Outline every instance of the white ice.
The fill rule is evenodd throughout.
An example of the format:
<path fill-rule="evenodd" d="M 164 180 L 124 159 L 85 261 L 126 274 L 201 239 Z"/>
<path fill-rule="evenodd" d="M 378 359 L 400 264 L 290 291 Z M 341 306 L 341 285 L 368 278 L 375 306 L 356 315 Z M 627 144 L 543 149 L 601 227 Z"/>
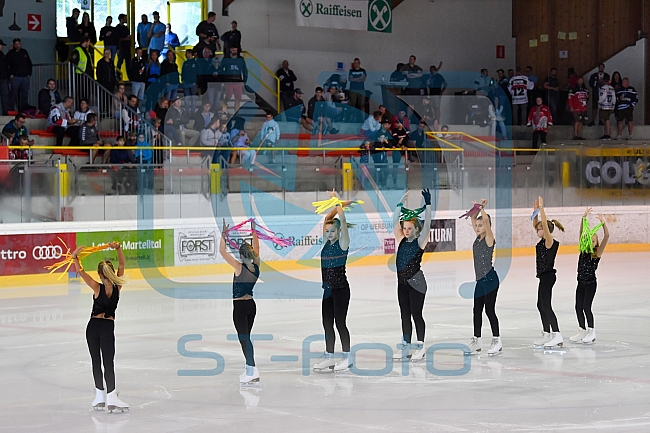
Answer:
<path fill-rule="evenodd" d="M 533 256 L 514 258 L 509 273 L 501 276 L 497 307 L 504 347 L 502 355 L 465 358 L 458 350 L 436 351 L 432 368 L 454 370 L 471 361 L 469 372 L 455 377 L 429 373 L 426 364 L 410 365 L 395 364 L 388 374 L 372 377 L 353 374 L 303 374 L 303 339 L 322 332 L 319 300 L 258 300 L 254 334 L 272 334 L 274 340 L 255 343 L 257 365 L 262 376 L 259 387 L 240 389 L 238 378 L 245 364 L 238 342 L 225 339 L 234 332 L 231 300 L 176 300 L 162 295 L 142 281 L 135 281 L 122 294 L 116 321 L 116 377 L 120 398 L 131 405 L 128 413 L 93 412 L 94 389 L 85 332 L 92 302 L 90 291 L 76 282 L 60 287 L 0 288 L 0 432 L 366 432 L 583 431 L 650 432 L 650 342 L 650 293 L 647 275 L 650 253 L 605 253 L 600 265 L 594 310 L 597 342 L 589 346 L 570 344 L 567 339 L 578 330 L 574 309 L 576 255 L 557 256 L 558 281 L 552 300 L 565 341 L 566 353 L 545 353 L 530 347 L 542 328 L 536 306 L 537 283 Z M 352 292 L 348 321 L 353 343 L 382 343 L 394 347 L 400 338 L 400 322 L 396 294 L 396 276 L 385 266 L 366 267 L 352 266 L 348 269 Z M 436 261 L 435 257 L 423 265 L 430 286 L 424 313 L 427 324 L 426 345 L 467 342 L 472 333 L 472 301 L 458 296 L 458 284 L 473 278 L 471 261 Z M 211 370 L 217 365 L 213 359 L 182 357 L 176 348 L 180 337 L 200 333 L 203 340 L 187 343 L 186 349 L 195 352 L 216 352 L 225 358 L 225 370 L 219 375 L 196 377 L 178 376 L 178 370 Z M 361 351 L 355 362 L 358 369 L 381 369 L 386 364 L 381 351 Z M 291 276 L 319 280 L 319 269 L 308 272 L 293 272 Z M 491 334 L 487 317 L 483 319 L 483 345 L 489 346 Z M 297 355 L 299 362 L 271 362 L 271 356 Z M 286 284 L 297 284 L 292 278 L 266 274 L 266 279 L 286 278 Z M 313 352 L 325 350 L 323 341 L 310 345 Z M 228 282 L 230 274 L 208 277 Z"/>

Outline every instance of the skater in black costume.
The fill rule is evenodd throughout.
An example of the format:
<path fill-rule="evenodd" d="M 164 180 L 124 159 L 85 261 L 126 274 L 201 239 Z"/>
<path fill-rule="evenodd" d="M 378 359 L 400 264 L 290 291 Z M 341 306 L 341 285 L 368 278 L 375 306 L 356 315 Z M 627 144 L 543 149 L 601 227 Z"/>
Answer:
<path fill-rule="evenodd" d="M 119 242 L 110 242 L 107 247 L 117 250 L 118 260 L 118 268 L 117 273 L 109 260 L 103 260 L 98 264 L 97 272 L 101 282 L 98 282 L 85 272 L 78 256 L 84 249 L 83 245 L 72 251 L 72 257 L 78 272 L 84 281 L 93 291 L 93 306 L 90 320 L 86 329 L 86 338 L 92 362 L 92 367 L 96 390 L 96 396 L 92 404 L 95 409 L 102 410 L 106 405 L 109 411 L 116 409 L 127 410 L 129 405 L 120 400 L 115 389 L 115 377 L 114 366 L 115 344 L 114 326 L 115 314 L 119 300 L 121 288 L 126 282 L 124 275 L 125 264 L 126 260 Z M 104 368 L 103 377 L 102 376 L 102 359 Z M 103 385 L 104 379 L 106 383 L 106 391 Z"/>
<path fill-rule="evenodd" d="M 398 245 L 396 261 L 398 283 L 397 292 L 401 316 L 402 340 L 394 356 L 394 360 L 406 360 L 410 358 L 415 361 L 424 359 L 426 352 L 424 344 L 426 326 L 423 317 L 423 309 L 427 287 L 425 278 L 420 266 L 424 251 L 428 241 L 431 221 L 431 194 L 427 188 L 421 191 L 426 206 L 412 211 L 403 207 L 409 196 L 408 190 L 397 205 L 393 215 L 394 233 Z M 412 320 L 415 324 L 417 343 L 412 345 Z M 425 213 L 424 226 L 418 218 L 423 209 Z M 411 349 L 416 352 L 411 356 Z"/>
<path fill-rule="evenodd" d="M 554 347 L 563 345 L 563 339 L 559 329 L 557 318 L 551 306 L 552 289 L 556 281 L 556 271 L 554 267 L 555 258 L 559 247 L 559 242 L 552 237 L 555 226 L 563 232 L 565 228 L 556 220 L 547 220 L 541 195 L 534 204 L 534 210 L 536 214 L 533 221 L 533 226 L 540 239 L 536 246 L 536 275 L 539 280 L 537 307 L 540 313 L 543 326 L 543 336 L 534 342 L 535 347 Z"/>
<path fill-rule="evenodd" d="M 498 319 L 495 310 L 499 281 L 498 276 L 493 266 L 493 255 L 495 244 L 495 239 L 492 229 L 491 216 L 485 211 L 488 201 L 483 198 L 480 203 L 480 216 L 475 213 L 471 214 L 472 225 L 477 236 L 473 244 L 473 253 L 476 282 L 473 313 L 474 336 L 468 344 L 470 353 L 480 353 L 482 348 L 481 336 L 482 316 L 484 307 L 489 320 L 493 336 L 490 348 L 488 350 L 489 355 L 498 354 L 502 349 L 502 344 L 500 336 Z"/>
<path fill-rule="evenodd" d="M 350 288 L 346 274 L 346 265 L 350 241 L 346 219 L 343 207 L 351 202 L 344 202 L 337 205 L 325 218 L 323 229 L 324 244 L 321 254 L 321 267 L 323 292 L 322 305 L 322 322 L 325 333 L 326 351 L 323 357 L 313 367 L 315 371 L 330 369 L 337 371 L 347 370 L 351 366 L 350 351 L 350 335 L 346 322 L 350 298 Z M 336 338 L 334 327 L 335 323 L 341 340 L 342 350 L 342 357 L 337 363 L 333 356 Z M 333 198 L 337 198 L 335 190 L 327 193 Z"/>
<path fill-rule="evenodd" d="M 252 239 L 252 245 L 245 242 L 239 248 L 240 261 L 226 250 L 226 236 L 228 229 L 224 218 L 220 247 L 220 255 L 234 268 L 233 285 L 233 320 L 246 362 L 245 371 L 240 376 L 240 383 L 245 384 L 259 381 L 259 373 L 254 360 L 254 350 L 250 337 L 256 313 L 256 304 L 253 298 L 253 289 L 260 275 L 259 241 L 255 226 L 255 221 L 251 221 Z"/>
<path fill-rule="evenodd" d="M 578 262 L 577 275 L 578 284 L 576 291 L 576 302 L 575 307 L 580 329 L 576 335 L 570 337 L 570 342 L 590 344 L 594 342 L 596 338 L 593 315 L 591 307 L 595 296 L 597 286 L 596 275 L 596 271 L 609 238 L 609 231 L 602 214 L 597 214 L 601 224 L 590 230 L 587 218 L 592 209 L 588 207 L 583 215 L 580 228 L 580 253 Z M 599 242 L 596 232 L 602 226 L 604 233 L 602 242 Z"/>

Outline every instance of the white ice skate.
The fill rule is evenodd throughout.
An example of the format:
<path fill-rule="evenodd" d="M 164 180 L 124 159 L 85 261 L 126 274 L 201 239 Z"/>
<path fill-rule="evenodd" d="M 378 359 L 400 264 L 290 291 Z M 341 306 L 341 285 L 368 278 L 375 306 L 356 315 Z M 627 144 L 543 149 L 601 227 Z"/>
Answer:
<path fill-rule="evenodd" d="M 501 338 L 499 337 L 493 337 L 491 343 L 490 347 L 488 350 L 488 354 L 489 356 L 493 356 L 499 354 L 502 350 L 502 345 Z"/>
<path fill-rule="evenodd" d="M 426 355 L 426 349 L 424 345 L 424 342 L 420 341 L 419 340 L 416 344 L 412 345 L 412 347 L 415 351 L 415 352 L 411 357 L 411 361 L 415 362 L 420 361 L 425 359 Z"/>
<path fill-rule="evenodd" d="M 482 349 L 482 343 L 480 337 L 472 337 L 467 344 L 468 348 L 465 352 L 465 355 L 476 355 L 480 353 Z"/>
<path fill-rule="evenodd" d="M 587 330 L 580 328 L 578 333 L 570 338 L 570 342 L 577 343 L 582 343 L 583 338 L 587 335 Z"/>
<path fill-rule="evenodd" d="M 533 342 L 533 346 L 536 348 L 542 348 L 547 342 L 551 340 L 552 337 L 550 332 L 543 332 L 542 336 L 538 339 Z"/>
<path fill-rule="evenodd" d="M 129 405 L 118 398 L 117 390 L 113 390 L 113 391 L 107 394 L 106 402 L 107 408 L 109 412 L 113 412 L 115 410 L 120 410 L 123 412 L 129 409 Z"/>
<path fill-rule="evenodd" d="M 551 335 L 552 336 L 550 340 L 543 344 L 545 349 L 550 348 L 555 348 L 562 347 L 563 345 L 563 340 L 562 336 L 560 332 L 552 332 Z"/>
<path fill-rule="evenodd" d="M 350 360 L 349 353 L 343 353 L 343 358 L 341 359 L 335 364 L 334 369 L 335 372 L 345 371 L 346 370 L 350 367 L 352 366 L 351 359 Z"/>
<path fill-rule="evenodd" d="M 240 384 L 250 384 L 259 382 L 260 378 L 259 372 L 257 367 L 249 366 L 247 364 L 245 372 L 239 376 Z"/>
<path fill-rule="evenodd" d="M 93 408 L 96 410 L 104 410 L 105 405 L 106 401 L 106 397 L 105 390 L 96 389 L 96 396 L 92 403 Z"/>
<path fill-rule="evenodd" d="M 596 333 L 594 328 L 589 328 L 586 332 L 586 334 L 582 340 L 582 343 L 587 344 L 591 344 L 595 342 L 596 338 Z"/>
<path fill-rule="evenodd" d="M 329 369 L 333 369 L 336 364 L 335 360 L 332 358 L 332 354 L 327 352 L 321 357 L 321 358 L 318 363 L 315 364 L 313 368 L 314 371 L 323 371 Z"/>
<path fill-rule="evenodd" d="M 402 343 L 398 344 L 397 347 L 398 351 L 394 353 L 393 358 L 393 360 L 398 361 L 403 361 L 407 360 L 411 358 L 410 349 L 411 351 L 411 346 L 408 342 L 402 341 Z"/>

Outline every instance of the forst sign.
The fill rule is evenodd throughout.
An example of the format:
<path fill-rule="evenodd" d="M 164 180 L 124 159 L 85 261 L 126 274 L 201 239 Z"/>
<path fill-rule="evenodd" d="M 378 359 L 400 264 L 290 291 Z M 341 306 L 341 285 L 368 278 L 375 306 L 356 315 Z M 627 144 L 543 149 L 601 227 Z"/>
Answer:
<path fill-rule="evenodd" d="M 391 33 L 392 28 L 392 11 L 391 0 L 349 0 L 329 1 L 307 0 L 295 0 L 297 26 L 318 27 Z"/>

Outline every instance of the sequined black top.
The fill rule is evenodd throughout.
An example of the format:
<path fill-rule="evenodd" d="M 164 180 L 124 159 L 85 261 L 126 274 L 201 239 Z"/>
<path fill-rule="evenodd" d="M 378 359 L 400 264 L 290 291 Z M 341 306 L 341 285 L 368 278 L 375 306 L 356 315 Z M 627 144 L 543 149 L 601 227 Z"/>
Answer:
<path fill-rule="evenodd" d="M 342 250 L 338 239 L 334 243 L 330 243 L 330 241 L 326 241 L 321 252 L 321 267 L 323 288 L 340 289 L 349 287 L 349 285 L 346 274 L 346 266 L 348 251 L 346 250 Z"/>
<path fill-rule="evenodd" d="M 493 263 L 492 261 L 495 242 L 491 247 L 487 245 L 486 238 L 481 239 L 478 235 L 473 244 L 473 252 L 475 273 L 477 281 L 485 277 L 493 267 Z"/>
<path fill-rule="evenodd" d="M 110 299 L 107 295 L 104 284 L 100 284 L 100 288 L 99 295 L 94 299 L 91 317 L 104 313 L 104 318 L 115 317 L 115 311 L 116 311 L 119 299 L 119 290 L 117 285 L 113 285 L 113 290 Z"/>
<path fill-rule="evenodd" d="M 583 283 L 591 283 L 596 281 L 596 274 L 595 274 L 599 264 L 600 258 L 595 256 L 590 253 L 586 252 L 582 252 L 579 256 L 578 264 L 577 281 Z"/>
<path fill-rule="evenodd" d="M 555 273 L 554 264 L 559 245 L 558 241 L 554 239 L 551 248 L 546 248 L 545 244 L 546 240 L 542 237 L 536 246 L 536 269 L 537 273 L 536 275 L 538 278 L 542 275 L 546 273 L 551 272 Z"/>
<path fill-rule="evenodd" d="M 398 247 L 396 260 L 397 274 L 399 283 L 408 284 L 408 280 L 414 277 L 420 270 L 420 266 L 424 250 L 420 247 L 418 237 L 409 242 L 406 238 L 402 238 Z"/>
<path fill-rule="evenodd" d="M 254 269 L 252 272 L 246 265 L 242 264 L 242 269 L 239 275 L 234 275 L 233 282 L 233 299 L 242 297 L 246 295 L 253 296 L 253 289 L 260 275 L 260 270 L 257 264 L 253 263 L 252 265 Z"/>

